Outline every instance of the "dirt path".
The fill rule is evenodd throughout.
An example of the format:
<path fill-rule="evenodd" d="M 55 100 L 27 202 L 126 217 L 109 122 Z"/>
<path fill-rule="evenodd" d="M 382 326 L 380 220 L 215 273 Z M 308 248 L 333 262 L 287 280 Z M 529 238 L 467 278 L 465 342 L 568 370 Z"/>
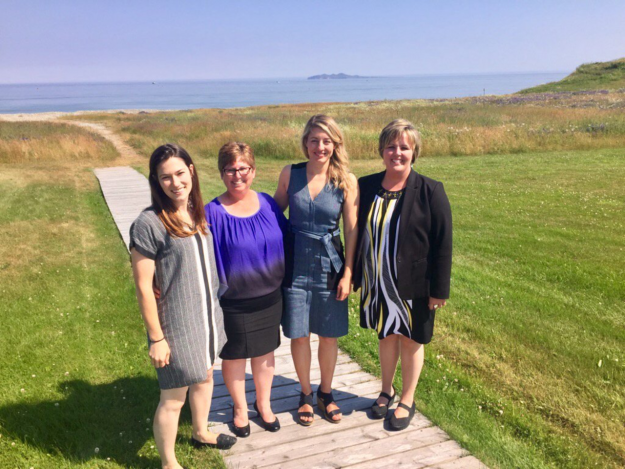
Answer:
<path fill-rule="evenodd" d="M 122 159 L 131 160 L 139 159 L 139 155 L 117 134 L 103 124 L 89 122 L 85 121 L 69 120 L 63 119 L 63 117 L 72 116 L 85 116 L 87 119 L 90 114 L 96 113 L 100 114 L 104 112 L 109 113 L 117 113 L 121 111 L 113 110 L 111 111 L 81 111 L 68 113 L 56 112 L 25 114 L 0 114 L 0 121 L 17 122 L 55 122 L 70 125 L 78 126 L 99 135 L 113 144 Z M 156 111 L 140 110 L 124 110 L 123 112 L 130 114 L 135 114 L 143 111 L 152 112 Z"/>
<path fill-rule="evenodd" d="M 135 159 L 139 159 L 139 156 L 132 147 L 129 146 L 120 136 L 104 125 L 102 124 L 79 121 L 61 120 L 55 120 L 55 122 L 78 126 L 90 131 L 96 133 L 107 140 L 112 143 L 122 158 L 134 160 Z"/>

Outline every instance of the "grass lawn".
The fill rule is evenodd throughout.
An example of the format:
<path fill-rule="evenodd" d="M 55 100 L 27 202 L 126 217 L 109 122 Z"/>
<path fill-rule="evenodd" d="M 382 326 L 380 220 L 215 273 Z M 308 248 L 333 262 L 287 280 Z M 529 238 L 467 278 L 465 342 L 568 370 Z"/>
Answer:
<path fill-rule="evenodd" d="M 416 394 L 419 409 L 490 467 L 622 467 L 625 463 L 625 438 L 621 429 L 625 416 L 625 289 L 621 274 L 625 270 L 624 205 L 625 141 L 620 148 L 471 156 L 426 158 L 416 163 L 419 172 L 444 182 L 454 213 L 455 234 L 452 300 L 438 315 L 434 341 L 427 348 L 426 365 Z M 116 157 L 109 144 L 80 130 L 48 124 L 1 124 L 0 134 L 0 284 L 3 326 L 0 336 L 0 467 L 154 467 L 159 464 L 149 422 L 159 396 L 155 375 L 148 362 L 145 335 L 136 303 L 127 255 L 91 171 L 92 167 L 125 164 L 145 170 L 147 160 L 125 161 Z M 371 332 L 357 328 L 358 304 L 352 297 L 351 331 L 340 343 L 365 369 L 378 374 L 377 340 Z M 189 136 L 189 149 L 196 160 L 206 201 L 222 192 L 221 181 L 215 178 L 216 156 L 201 150 L 200 137 Z M 260 153 L 255 188 L 273 194 L 278 170 L 287 162 L 284 156 Z M 208 452 L 199 454 L 181 442 L 190 435 L 188 413 L 181 427 L 178 452 L 182 465 L 210 467 L 220 464 L 220 458 Z M 158 136 L 134 128 L 135 123 L 125 121 L 123 135 L 135 134 L 133 145 L 142 153 Z M 48 151 L 78 141 L 89 150 L 72 162 Z M 359 176 L 383 169 L 379 159 L 356 158 L 352 169 Z M 287 126 L 273 144 L 290 148 L 293 161 L 302 160 Z M 21 162 L 20 153 L 31 155 Z"/>

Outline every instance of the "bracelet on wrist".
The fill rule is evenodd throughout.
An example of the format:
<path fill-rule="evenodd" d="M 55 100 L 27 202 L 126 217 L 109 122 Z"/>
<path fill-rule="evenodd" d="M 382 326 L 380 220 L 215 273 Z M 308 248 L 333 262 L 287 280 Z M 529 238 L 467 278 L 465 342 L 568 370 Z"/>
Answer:
<path fill-rule="evenodd" d="M 161 339 L 157 340 L 152 340 L 150 337 L 149 339 L 151 343 L 152 344 L 160 342 L 164 340 L 165 340 L 165 336 L 164 335 Z"/>

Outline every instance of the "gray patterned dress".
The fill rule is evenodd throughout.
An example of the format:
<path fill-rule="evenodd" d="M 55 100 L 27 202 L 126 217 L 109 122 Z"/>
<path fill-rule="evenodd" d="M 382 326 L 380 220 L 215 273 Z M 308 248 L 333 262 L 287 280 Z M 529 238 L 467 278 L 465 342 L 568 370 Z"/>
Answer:
<path fill-rule="evenodd" d="M 153 209 L 149 208 L 141 213 L 130 228 L 130 248 L 155 261 L 155 282 L 161 293 L 157 303 L 160 324 L 171 351 L 170 364 L 157 370 L 160 389 L 170 389 L 184 387 L 206 380 L 207 370 L 211 368 L 226 340 L 223 324 L 223 314 L 217 298 L 219 282 L 215 264 L 212 236 L 197 234 L 184 238 L 171 237 Z"/>

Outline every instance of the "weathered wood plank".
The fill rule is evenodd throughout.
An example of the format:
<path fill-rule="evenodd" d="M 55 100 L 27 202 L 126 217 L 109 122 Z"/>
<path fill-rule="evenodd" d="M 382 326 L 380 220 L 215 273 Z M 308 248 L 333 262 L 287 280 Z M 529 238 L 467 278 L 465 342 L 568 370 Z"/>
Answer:
<path fill-rule="evenodd" d="M 343 422 L 337 425 L 327 423 L 307 428 L 298 425 L 288 429 L 288 435 L 281 435 L 280 441 L 273 435 L 262 434 L 249 443 L 245 442 L 236 450 L 236 454 L 228 458 L 228 463 L 235 466 L 248 467 L 253 466 L 262 467 L 280 463 L 285 461 L 285 455 L 297 455 L 297 458 L 304 458 L 321 453 L 327 453 L 334 448 L 351 446 L 393 436 L 390 432 L 384 428 L 383 421 L 373 420 L 363 410 L 352 415 Z M 430 427 L 434 428 L 426 418 L 412 420 L 409 430 Z"/>
<path fill-rule="evenodd" d="M 299 452 L 287 454 L 283 454 L 283 459 L 280 463 L 264 466 L 268 468 L 276 468 L 289 469 L 305 467 L 313 469 L 347 467 L 363 462 L 378 460 L 384 464 L 386 457 L 399 453 L 403 453 L 418 448 L 425 447 L 448 440 L 448 435 L 436 426 L 414 429 L 410 427 L 403 431 L 393 433 L 381 431 L 375 433 L 375 437 L 366 442 L 344 446 L 326 447 L 325 451 L 300 459 Z"/>
<path fill-rule="evenodd" d="M 465 456 L 458 459 L 456 459 L 446 462 L 429 466 L 426 467 L 436 469 L 486 469 L 487 467 L 483 463 L 473 456 Z"/>
<path fill-rule="evenodd" d="M 149 184 L 144 175 L 129 167 L 95 168 L 94 173 L 99 181 L 101 189 L 110 211 L 122 238 L 128 250 L 129 242 L 129 229 L 132 222 L 142 211 L 151 204 Z"/>

